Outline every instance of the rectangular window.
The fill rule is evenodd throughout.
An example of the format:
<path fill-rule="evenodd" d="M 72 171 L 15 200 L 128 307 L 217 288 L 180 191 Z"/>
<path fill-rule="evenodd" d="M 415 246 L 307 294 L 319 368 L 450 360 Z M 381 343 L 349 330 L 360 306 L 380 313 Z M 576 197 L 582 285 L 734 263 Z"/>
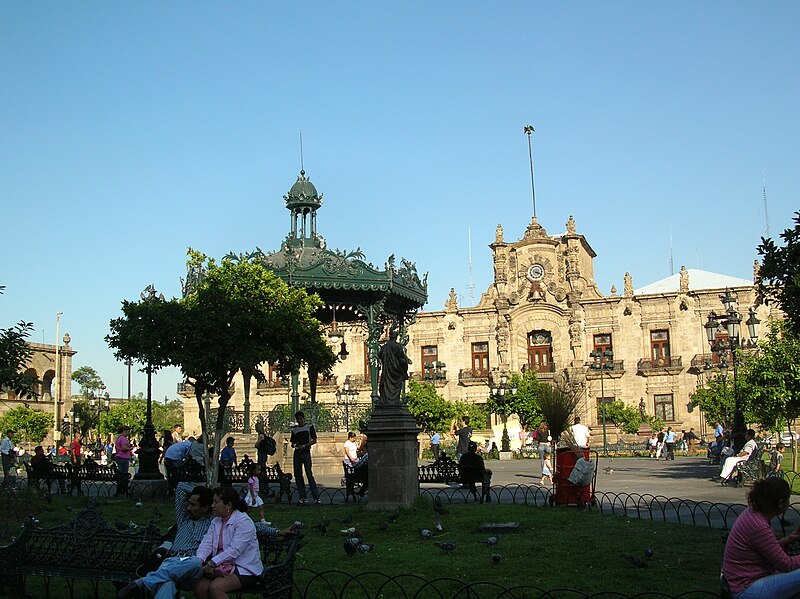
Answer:
<path fill-rule="evenodd" d="M 488 376 L 489 364 L 489 357 L 488 342 L 478 342 L 476 343 L 472 343 L 472 365 L 473 373 L 477 376 Z"/>
<path fill-rule="evenodd" d="M 435 371 L 438 360 L 438 346 L 434 345 L 429 345 L 421 347 L 421 355 L 422 373 L 429 373 Z"/>
<path fill-rule="evenodd" d="M 268 385 L 271 387 L 278 387 L 281 385 L 280 380 L 280 375 L 278 367 L 276 365 L 270 364 L 268 374 Z"/>
<path fill-rule="evenodd" d="M 671 422 L 675 420 L 673 400 L 673 394 L 661 394 L 654 396 L 654 404 L 655 416 L 666 422 Z"/>
<path fill-rule="evenodd" d="M 662 365 L 669 362 L 670 355 L 669 330 L 655 330 L 650 332 L 651 344 L 651 356 L 653 361 Z"/>

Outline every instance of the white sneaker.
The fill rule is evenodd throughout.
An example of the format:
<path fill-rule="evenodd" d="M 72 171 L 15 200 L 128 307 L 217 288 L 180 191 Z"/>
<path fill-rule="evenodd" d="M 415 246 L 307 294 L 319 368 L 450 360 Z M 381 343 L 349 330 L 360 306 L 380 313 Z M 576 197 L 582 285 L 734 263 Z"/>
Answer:
<path fill-rule="evenodd" d="M 298 504 L 300 505 L 304 505 L 307 504 L 307 500 L 306 498 L 302 498 L 298 500 Z"/>

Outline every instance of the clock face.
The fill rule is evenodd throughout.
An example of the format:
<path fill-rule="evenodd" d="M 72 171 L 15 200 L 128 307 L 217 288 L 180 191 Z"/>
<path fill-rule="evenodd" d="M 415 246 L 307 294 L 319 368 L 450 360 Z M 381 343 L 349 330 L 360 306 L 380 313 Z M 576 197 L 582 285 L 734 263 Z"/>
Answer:
<path fill-rule="evenodd" d="M 532 265 L 528 270 L 527 274 L 528 278 L 532 281 L 538 281 L 542 279 L 544 275 L 544 270 L 543 266 L 537 263 Z"/>

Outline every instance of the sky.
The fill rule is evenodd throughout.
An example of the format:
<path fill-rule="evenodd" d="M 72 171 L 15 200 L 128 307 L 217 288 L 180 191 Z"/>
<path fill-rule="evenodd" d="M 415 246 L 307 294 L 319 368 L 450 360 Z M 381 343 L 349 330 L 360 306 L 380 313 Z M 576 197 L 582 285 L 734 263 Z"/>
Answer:
<path fill-rule="evenodd" d="M 301 170 L 300 134 L 305 171 L 325 199 L 317 224 L 330 249 L 362 249 L 368 261 L 382 268 L 390 254 L 409 259 L 428 275 L 429 310 L 441 310 L 452 286 L 464 307 L 477 302 L 493 279 L 490 244 L 500 223 L 507 241 L 519 239 L 533 216 L 527 140 L 522 127 L 531 123 L 537 217 L 550 235 L 562 234 L 569 215 L 596 252 L 595 277 L 602 292 L 621 288 L 626 270 L 638 288 L 674 273 L 683 265 L 751 280 L 760 237 L 789 227 L 800 196 L 800 12 L 793 2 L 301 2 L 8 2 L 0 3 L 0 203 L 4 232 L 0 237 L 0 328 L 22 320 L 34 322 L 33 342 L 56 342 L 56 313 L 61 311 L 60 332 L 71 335 L 75 367 L 95 367 L 113 397 L 127 394 L 126 370 L 103 340 L 124 299 L 135 300 L 149 283 L 168 297 L 178 296 L 189 246 L 219 259 L 229 251 L 278 250 L 290 227 L 283 199 Z M 155 374 L 154 399 L 174 398 L 181 373 L 171 368 Z M 145 391 L 145 375 L 133 373 L 133 392 Z"/>

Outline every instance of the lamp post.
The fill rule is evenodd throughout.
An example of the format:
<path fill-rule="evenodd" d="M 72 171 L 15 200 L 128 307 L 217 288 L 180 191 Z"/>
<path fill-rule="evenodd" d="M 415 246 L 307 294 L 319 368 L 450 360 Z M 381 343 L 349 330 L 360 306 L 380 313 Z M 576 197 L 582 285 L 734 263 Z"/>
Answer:
<path fill-rule="evenodd" d="M 501 449 L 504 453 L 510 451 L 510 441 L 507 429 L 507 414 L 505 411 L 509 396 L 515 396 L 517 392 L 517 387 L 508 383 L 508 378 L 506 374 L 502 373 L 499 378 L 499 384 L 492 387 L 491 391 L 497 404 L 503 408 L 503 433 L 501 441 Z"/>
<path fill-rule="evenodd" d="M 345 428 L 348 432 L 350 429 L 349 410 L 352 405 L 356 403 L 359 395 L 358 391 L 355 389 L 350 387 L 349 379 L 346 377 L 341 389 L 337 390 L 336 397 L 337 405 L 344 408 L 345 414 Z"/>
<path fill-rule="evenodd" d="M 737 370 L 739 362 L 738 352 L 744 347 L 752 347 L 758 338 L 760 323 L 752 306 L 749 310 L 749 317 L 745 323 L 749 339 L 743 342 L 740 337 L 740 325 L 742 321 L 742 317 L 736 308 L 736 299 L 727 288 L 724 294 L 720 295 L 720 301 L 725 307 L 725 313 L 719 317 L 712 311 L 709 315 L 704 327 L 711 351 L 720 358 L 720 371 L 725 370 L 726 377 L 727 356 L 730 351 L 730 364 L 733 370 L 734 414 L 734 424 L 732 432 L 734 451 L 738 453 L 744 445 L 745 424 L 737 382 Z M 727 338 L 720 336 L 726 334 Z"/>
<path fill-rule="evenodd" d="M 95 458 L 99 458 L 100 451 L 102 450 L 102 444 L 100 439 L 99 426 L 99 421 L 102 414 L 109 411 L 110 407 L 110 400 L 109 395 L 106 391 L 99 398 L 92 392 L 89 398 L 89 404 L 91 411 L 96 411 L 96 440 L 94 450 Z M 101 392 L 106 389 L 105 385 L 101 385 Z"/>
<path fill-rule="evenodd" d="M 590 365 L 592 369 L 599 371 L 600 375 L 601 391 L 601 395 L 600 402 L 602 423 L 603 437 L 603 446 L 604 456 L 608 456 L 607 441 L 606 412 L 605 404 L 606 400 L 604 393 L 604 371 L 614 369 L 613 352 L 610 348 L 603 351 L 597 350 L 591 352 L 590 355 L 595 361 Z"/>

